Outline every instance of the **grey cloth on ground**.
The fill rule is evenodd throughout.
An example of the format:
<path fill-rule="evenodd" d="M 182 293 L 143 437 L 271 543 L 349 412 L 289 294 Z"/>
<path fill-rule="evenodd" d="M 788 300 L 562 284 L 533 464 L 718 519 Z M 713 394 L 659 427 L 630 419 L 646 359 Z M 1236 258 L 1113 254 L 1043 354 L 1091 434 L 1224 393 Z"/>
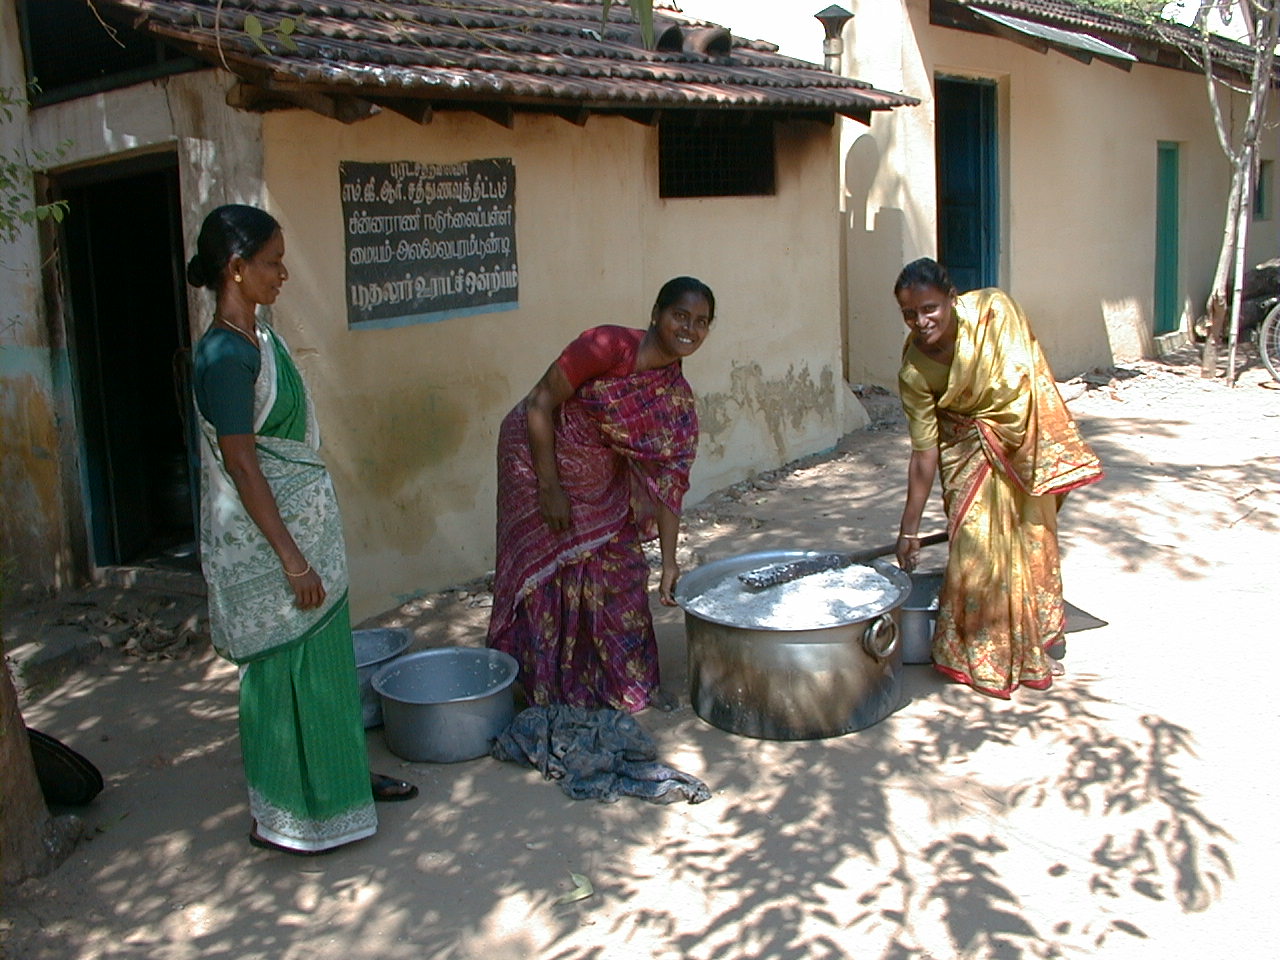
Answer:
<path fill-rule="evenodd" d="M 528 764 L 540 770 L 546 779 L 556 779 L 564 793 L 575 799 L 595 798 L 605 802 L 614 802 L 621 796 L 635 796 L 661 805 L 683 800 L 696 804 L 710 798 L 710 789 L 700 780 L 657 761 L 656 744 L 634 717 L 613 709 L 591 709 L 561 705 L 533 706 L 522 711 L 495 741 L 490 754 L 497 759 Z"/>

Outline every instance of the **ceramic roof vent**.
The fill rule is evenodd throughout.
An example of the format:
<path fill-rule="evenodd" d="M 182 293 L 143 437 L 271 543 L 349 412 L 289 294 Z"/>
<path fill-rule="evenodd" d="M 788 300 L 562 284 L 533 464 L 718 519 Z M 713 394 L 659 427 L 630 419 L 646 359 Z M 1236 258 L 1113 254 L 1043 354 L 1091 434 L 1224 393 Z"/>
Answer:
<path fill-rule="evenodd" d="M 841 74 L 843 48 L 842 33 L 843 27 L 853 18 L 853 14 L 844 8 L 834 4 L 815 14 L 815 18 L 823 25 L 825 36 L 823 48 L 824 56 L 824 68 L 832 73 Z"/>
<path fill-rule="evenodd" d="M 710 56 L 729 56 L 732 46 L 732 38 L 729 30 L 718 26 L 709 26 L 705 27 L 688 27 L 683 30 L 684 50 Z"/>

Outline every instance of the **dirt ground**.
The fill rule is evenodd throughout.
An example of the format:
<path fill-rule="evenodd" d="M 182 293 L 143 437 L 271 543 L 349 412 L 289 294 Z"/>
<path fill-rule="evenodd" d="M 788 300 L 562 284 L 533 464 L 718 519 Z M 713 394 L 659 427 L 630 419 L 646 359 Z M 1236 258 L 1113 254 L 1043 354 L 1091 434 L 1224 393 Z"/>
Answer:
<path fill-rule="evenodd" d="M 108 591 L 9 611 L 4 636 L 11 651 L 42 623 L 97 630 L 108 648 L 64 678 L 26 690 L 25 718 L 94 760 L 108 785 L 82 815 L 89 837 L 53 875 L 4 891 L 0 953 L 11 960 L 209 960 L 483 960 L 655 958 L 819 958 L 1264 957 L 1280 937 L 1280 823 L 1272 758 L 1280 727 L 1269 662 L 1280 568 L 1280 391 L 1254 363 L 1235 388 L 1199 378 L 1187 355 L 1165 363 L 1141 362 L 1068 385 L 1072 408 L 1108 469 L 1105 481 L 1070 497 L 1061 517 L 1066 599 L 1106 625 L 1069 636 L 1065 675 L 1046 693 L 1023 691 L 1006 704 L 945 683 L 927 666 L 905 667 L 906 705 L 886 720 L 862 732 L 813 742 L 766 742 L 730 735 L 700 720 L 688 706 L 682 614 L 656 606 L 664 686 L 684 699 L 679 710 L 641 714 L 668 762 L 706 780 L 714 795 L 703 805 L 573 802 L 535 772 L 485 759 L 451 765 L 408 764 L 387 753 L 380 730 L 368 734 L 375 767 L 421 784 L 417 801 L 381 806 L 378 836 L 318 859 L 298 859 L 252 848 L 236 734 L 236 672 L 202 645 L 190 599 Z M 756 549 L 861 547 L 892 539 L 903 493 L 907 444 L 893 398 L 870 394 L 871 428 L 846 437 L 837 450 L 722 491 L 687 510 L 682 548 L 687 566 Z M 482 643 L 488 596 L 477 585 L 414 600 L 377 620 L 412 627 L 416 646 Z M 563 904 L 572 872 L 590 880 L 592 896 Z M 924 526 L 942 526 L 936 501 Z"/>

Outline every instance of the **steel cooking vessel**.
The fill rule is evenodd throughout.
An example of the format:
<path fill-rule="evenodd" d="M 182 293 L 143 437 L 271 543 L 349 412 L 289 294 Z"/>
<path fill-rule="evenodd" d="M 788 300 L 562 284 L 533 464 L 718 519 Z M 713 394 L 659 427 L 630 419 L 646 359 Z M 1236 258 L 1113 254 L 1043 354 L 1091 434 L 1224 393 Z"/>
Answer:
<path fill-rule="evenodd" d="M 911 591 L 909 576 L 891 563 L 876 559 L 867 564 L 888 580 L 889 587 L 880 599 L 851 611 L 848 621 L 806 629 L 786 629 L 740 625 L 732 616 L 712 617 L 690 609 L 690 604 L 712 587 L 756 567 L 817 556 L 816 552 L 775 550 L 751 553 L 715 561 L 683 574 L 674 595 L 685 612 L 691 702 L 696 713 L 709 723 L 736 734 L 767 739 L 796 740 L 836 736 L 871 726 L 901 705 L 901 653 L 898 643 L 897 611 Z"/>
<path fill-rule="evenodd" d="M 916 571 L 910 574 L 911 590 L 899 613 L 900 638 L 904 664 L 926 664 L 932 662 L 932 644 L 939 608 L 939 595 L 944 577 L 944 570 Z"/>

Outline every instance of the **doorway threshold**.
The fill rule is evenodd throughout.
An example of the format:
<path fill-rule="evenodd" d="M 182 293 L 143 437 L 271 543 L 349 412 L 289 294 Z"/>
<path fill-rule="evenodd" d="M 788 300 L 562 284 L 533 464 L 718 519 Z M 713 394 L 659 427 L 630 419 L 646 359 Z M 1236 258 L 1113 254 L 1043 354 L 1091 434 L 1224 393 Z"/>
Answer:
<path fill-rule="evenodd" d="M 118 565 L 96 568 L 93 578 L 96 585 L 124 590 L 129 589 L 172 595 L 205 596 L 207 591 L 204 579 L 200 571 L 157 567 L 144 564 L 140 565 Z"/>

